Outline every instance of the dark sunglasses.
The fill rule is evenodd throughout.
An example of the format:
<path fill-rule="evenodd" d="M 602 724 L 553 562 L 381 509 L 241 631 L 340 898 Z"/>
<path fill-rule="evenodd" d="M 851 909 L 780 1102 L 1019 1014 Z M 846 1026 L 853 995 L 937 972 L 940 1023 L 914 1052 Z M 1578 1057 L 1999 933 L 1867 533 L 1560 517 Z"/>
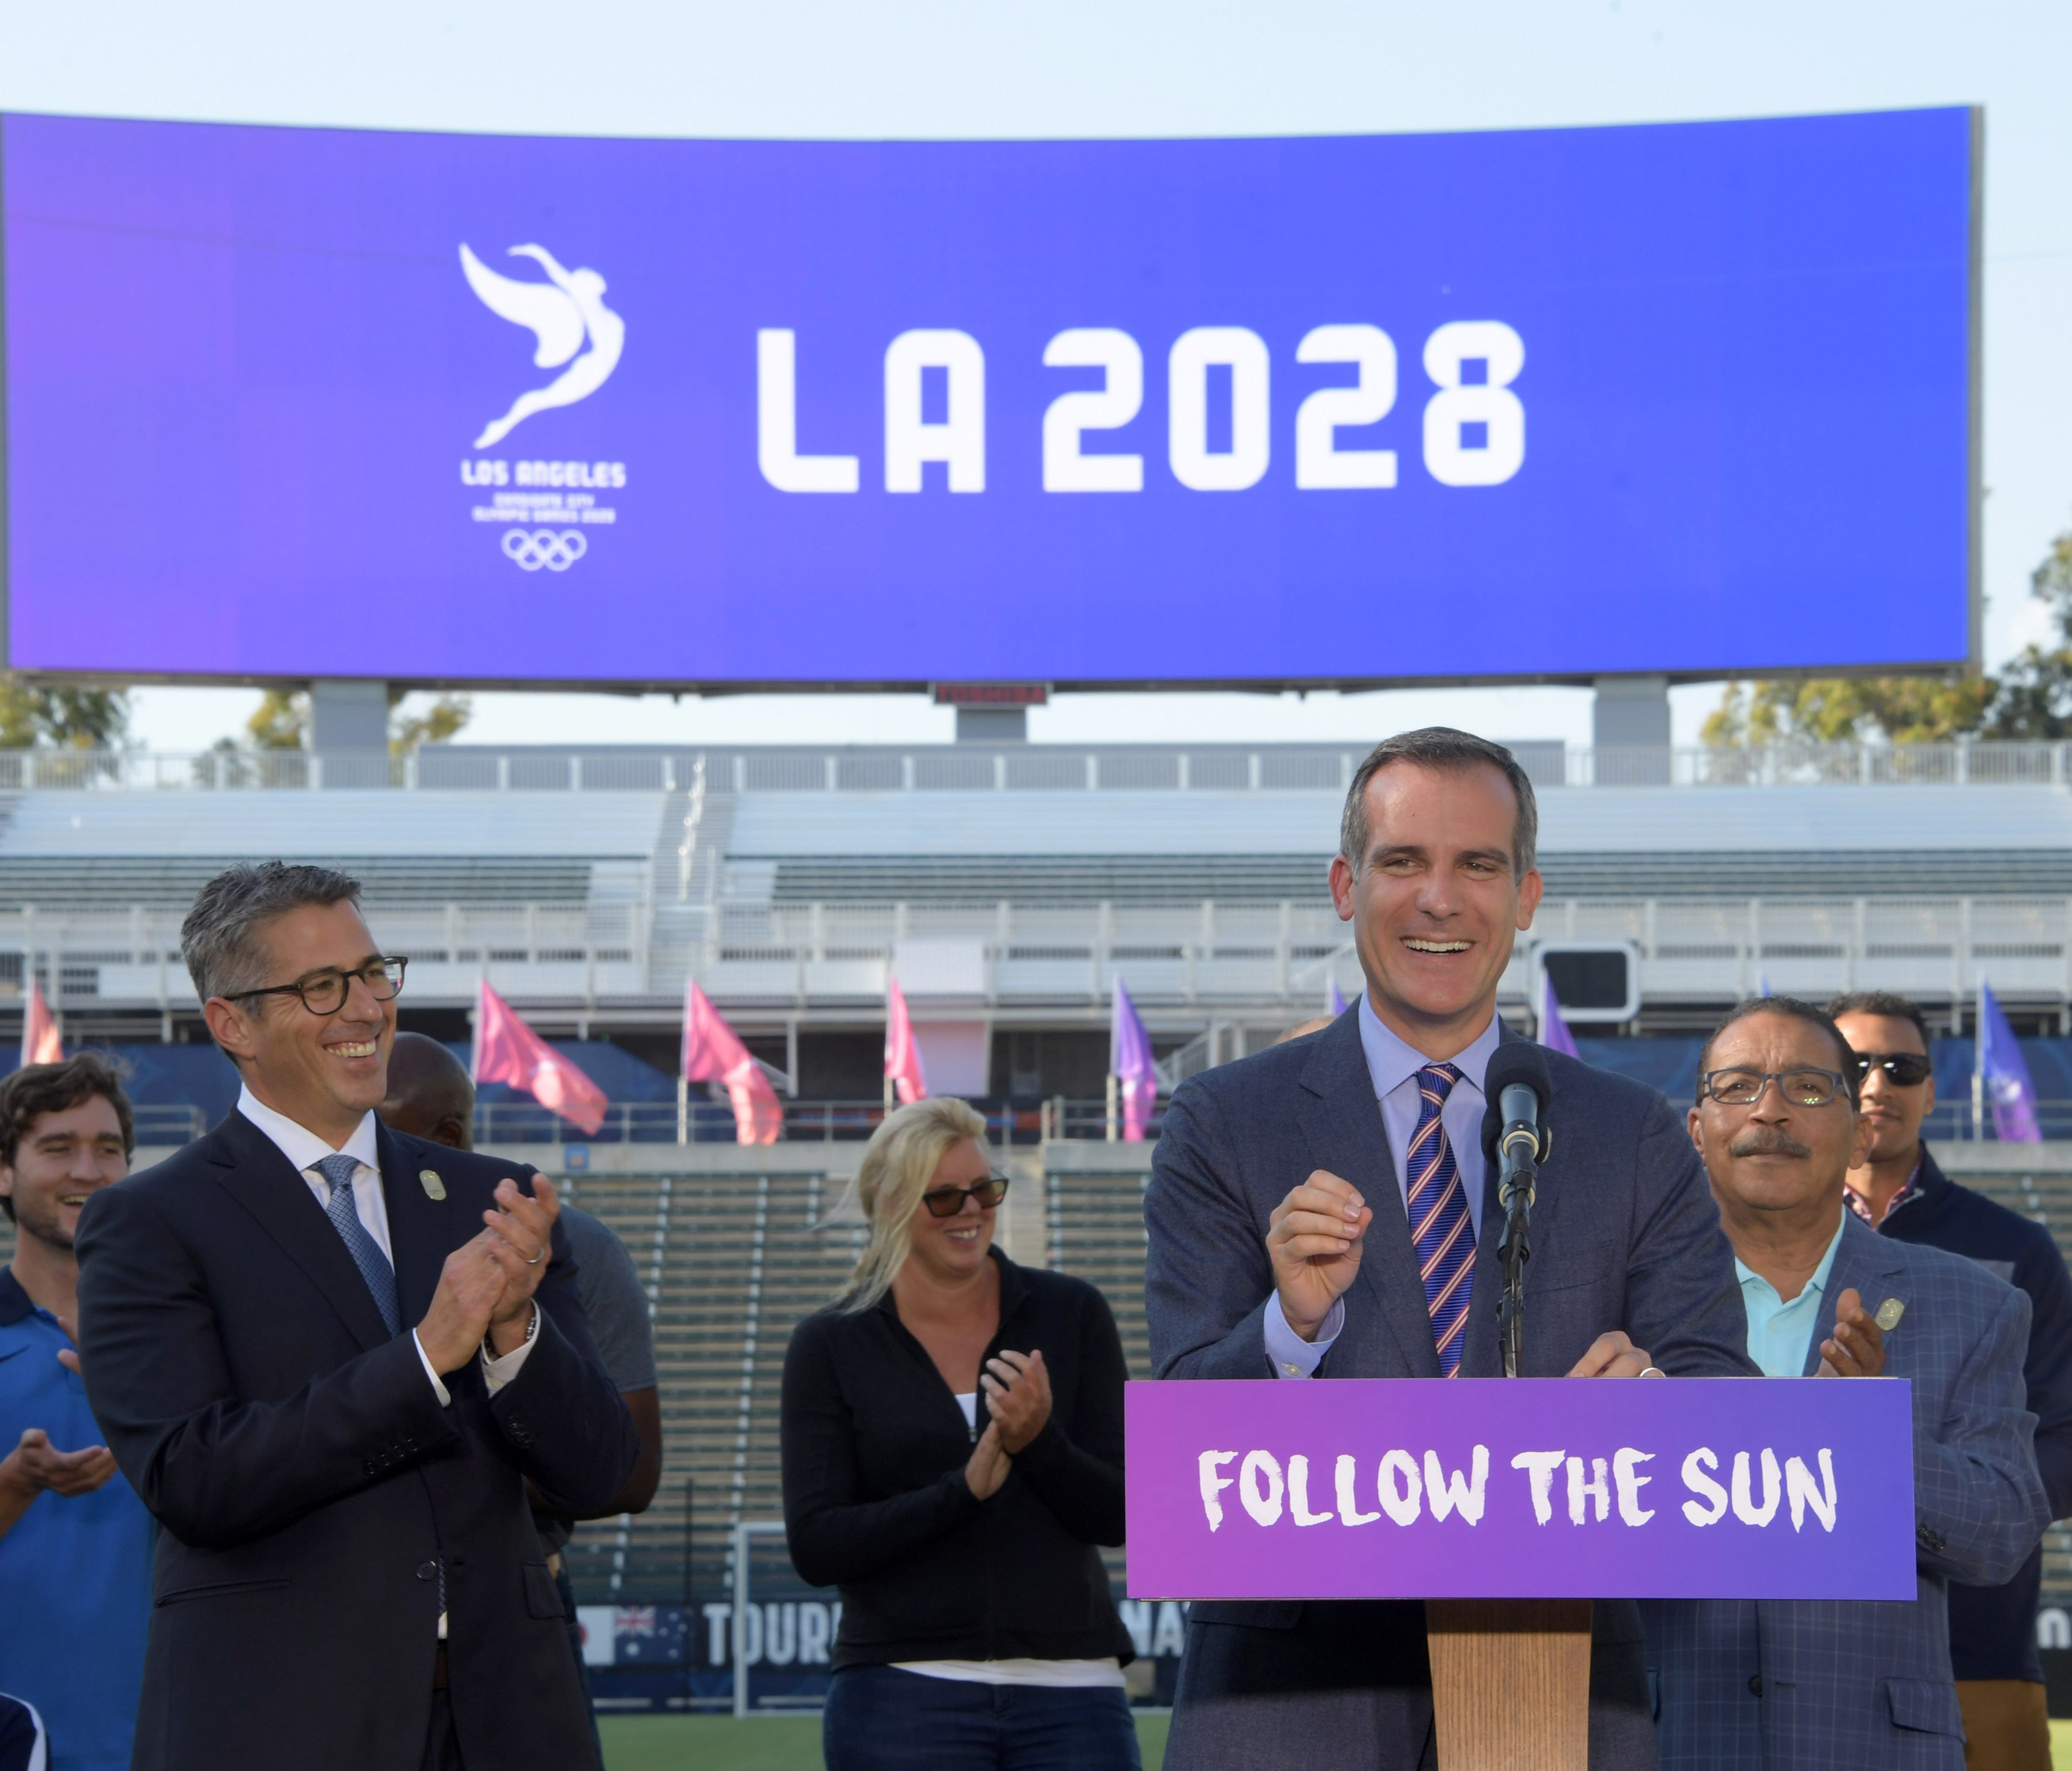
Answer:
<path fill-rule="evenodd" d="M 1928 1080 L 1932 1074 L 1932 1063 L 1928 1057 L 1918 1054 L 1898 1053 L 1892 1054 L 1856 1054 L 1855 1059 L 1859 1079 L 1867 1079 L 1873 1067 L 1881 1069 L 1895 1086 L 1914 1087 Z"/>
<path fill-rule="evenodd" d="M 922 1195 L 922 1202 L 933 1217 L 945 1218 L 959 1214 L 967 1198 L 974 1201 L 982 1210 L 993 1210 L 1001 1203 L 1009 1188 L 1009 1178 L 996 1174 L 981 1182 L 967 1188 L 948 1187 L 931 1190 Z"/>

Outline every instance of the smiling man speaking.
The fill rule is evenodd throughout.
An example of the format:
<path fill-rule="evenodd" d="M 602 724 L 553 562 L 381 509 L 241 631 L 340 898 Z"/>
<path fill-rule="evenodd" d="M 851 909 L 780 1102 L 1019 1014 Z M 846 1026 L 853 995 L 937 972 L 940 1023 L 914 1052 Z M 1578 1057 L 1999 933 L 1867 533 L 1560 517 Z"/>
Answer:
<path fill-rule="evenodd" d="M 594 1760 L 558 1593 L 532 1528 L 525 1480 L 570 1515 L 600 1511 L 631 1470 L 639 1440 L 582 1319 L 551 1184 L 512 1165 L 392 1132 L 377 1121 L 405 963 L 376 947 L 345 874 L 277 863 L 234 868 L 204 886 L 183 928 L 183 949 L 212 1033 L 241 1075 L 238 1107 L 209 1135 L 152 1169 L 92 1196 L 79 1227 L 80 1354 L 88 1398 L 125 1476 L 160 1522 L 134 1770 L 558 1771 Z"/>
<path fill-rule="evenodd" d="M 1351 923 L 1367 986 L 1359 1003 L 1324 1030 L 1194 1078 L 1172 1099 L 1147 1197 L 1147 1308 L 1153 1366 L 1160 1379 L 1435 1378 L 1500 1374 L 1495 1190 L 1482 1156 L 1482 1083 L 1491 1054 L 1512 1034 L 1495 1014 L 1499 983 L 1540 898 L 1533 788 L 1508 750 L 1459 731 L 1435 728 L 1386 740 L 1365 759 L 1350 785 L 1330 882 L 1340 918 Z M 1549 1052 L 1551 1149 L 1537 1182 L 1521 1374 L 1530 1376 L 1753 1375 L 1730 1251 L 1679 1119 L 1652 1090 Z M 1435 1762 L 1424 1608 L 1414 1601 L 1195 1604 L 1166 1761 L 1172 1771 L 1414 1768 Z M 1595 1607 L 1591 1663 L 1590 1764 L 1638 1771 L 1656 1762 L 1637 1607 L 1615 1600 Z"/>

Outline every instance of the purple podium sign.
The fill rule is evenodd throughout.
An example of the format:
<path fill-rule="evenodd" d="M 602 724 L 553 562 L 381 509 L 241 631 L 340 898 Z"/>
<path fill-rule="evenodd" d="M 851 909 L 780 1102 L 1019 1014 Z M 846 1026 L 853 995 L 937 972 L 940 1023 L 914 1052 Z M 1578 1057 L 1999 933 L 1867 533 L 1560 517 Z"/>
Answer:
<path fill-rule="evenodd" d="M 1607 1382 L 1525 1379 L 1131 1383 L 1126 1395 L 1128 1590 L 1133 1597 L 1170 1599 L 1648 1597 L 1832 1598 L 1901 1600 L 1916 1597 L 1910 1386 L 1903 1380 L 1749 1379 Z"/>

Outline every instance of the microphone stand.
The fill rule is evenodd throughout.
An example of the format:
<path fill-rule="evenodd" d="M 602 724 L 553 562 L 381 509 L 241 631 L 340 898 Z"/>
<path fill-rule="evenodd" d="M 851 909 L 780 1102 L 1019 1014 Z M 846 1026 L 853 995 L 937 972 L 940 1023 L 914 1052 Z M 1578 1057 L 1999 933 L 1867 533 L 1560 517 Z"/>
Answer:
<path fill-rule="evenodd" d="M 1503 1141 L 1503 1165 L 1498 1202 L 1505 1214 L 1504 1239 L 1499 1249 L 1504 1280 L 1498 1317 L 1504 1376 L 1518 1377 L 1522 1361 L 1523 1317 L 1523 1278 L 1525 1263 L 1530 1259 L 1529 1214 L 1536 1196 L 1538 1139 L 1533 1129 L 1518 1125 L 1507 1129 Z"/>

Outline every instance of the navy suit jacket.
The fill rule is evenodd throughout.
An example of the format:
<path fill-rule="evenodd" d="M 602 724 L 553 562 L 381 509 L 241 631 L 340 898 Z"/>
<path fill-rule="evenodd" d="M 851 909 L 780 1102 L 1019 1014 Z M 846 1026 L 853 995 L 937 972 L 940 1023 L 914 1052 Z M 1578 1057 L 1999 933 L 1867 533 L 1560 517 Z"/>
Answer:
<path fill-rule="evenodd" d="M 1651 1682 L 1656 1687 L 1663 1771 L 1960 1771 L 1965 1762 L 1962 1723 L 1951 1669 L 1946 1589 L 1951 1579 L 1984 1585 L 2008 1580 L 2033 1551 L 2052 1516 L 2030 1442 L 2036 1418 L 2025 1409 L 2023 1363 L 2031 1313 L 2028 1297 L 1967 1258 L 1882 1238 L 1844 1211 L 1841 1238 L 1809 1346 L 1804 1375 L 1818 1371 L 1819 1342 L 1832 1335 L 1838 1297 L 1852 1287 L 1873 1313 L 1889 1297 L 1905 1306 L 1899 1324 L 1885 1334 L 1885 1375 L 1911 1380 L 1918 1595 L 1916 1601 L 1643 1601 Z"/>
<path fill-rule="evenodd" d="M 417 1771 L 427 1737 L 441 1604 L 450 1617 L 450 1700 L 463 1753 L 471 1765 L 553 1771 L 590 1762 L 594 1753 L 558 1596 L 532 1526 L 524 1481 L 529 1476 L 559 1511 L 592 1514 L 609 1502 L 634 1465 L 639 1437 L 585 1325 L 561 1231 L 536 1293 L 541 1325 L 520 1374 L 491 1399 L 477 1360 L 443 1379 L 452 1400 L 442 1407 L 409 1333 L 391 1339 L 351 1255 L 309 1186 L 269 1139 L 234 1111 L 215 1131 L 162 1163 L 89 1198 L 78 1232 L 80 1358 L 89 1402 L 125 1477 L 161 1525 L 134 1765 L 137 1771 L 210 1771 L 243 1765 L 281 1771 Z M 402 1319 L 414 1325 L 427 1310 L 447 1254 L 475 1235 L 499 1180 L 532 1172 L 380 1128 L 377 1141 Z M 433 1200 L 419 1174 L 441 1176 L 446 1198 Z"/>
<path fill-rule="evenodd" d="M 1430 1319 L 1388 1140 L 1359 1035 L 1357 1005 L 1325 1030 L 1191 1078 L 1169 1105 L 1146 1197 L 1148 1327 L 1155 1377 L 1276 1379 L 1264 1347 L 1263 1316 L 1276 1288 L 1264 1243 L 1274 1207 L 1318 1168 L 1349 1181 L 1375 1209 L 1339 1335 L 1317 1370 L 1318 1379 L 1439 1377 Z M 1562 1376 L 1602 1332 L 1622 1328 L 1671 1376 L 1754 1375 L 1732 1252 L 1682 1117 L 1654 1090 L 1550 1052 L 1552 1148 L 1540 1174 L 1526 1277 L 1523 1375 Z M 1194 1605 L 1180 1705 L 1213 1706 L 1233 1765 L 1286 1742 L 1293 1763 L 1334 1763 L 1334 1728 L 1397 1728 L 1378 1763 L 1416 1765 L 1430 1714 L 1421 1605 L 1379 1604 L 1359 1608 L 1221 1601 Z M 1427 1691 L 1424 1699 L 1354 1721 L 1319 1693 L 1311 1716 L 1279 1702 L 1266 1738 L 1244 1742 L 1233 1679 L 1272 1647 L 1256 1638 L 1227 1654 L 1202 1630 L 1276 1631 L 1300 1628 L 1305 1613 L 1336 1614 L 1333 1634 L 1363 1629 L 1375 1638 L 1371 1679 Z M 1594 1739 L 1593 1764 L 1649 1763 L 1638 1614 L 1630 1601 L 1603 1601 L 1595 1608 L 1593 1695 L 1618 1690 L 1634 1712 L 1622 1745 Z M 1486 1175 L 1462 1375 L 1500 1376 L 1498 1174 Z M 1178 1718 L 1178 1765 L 1218 1763 L 1221 1747 L 1195 1748 Z"/>

